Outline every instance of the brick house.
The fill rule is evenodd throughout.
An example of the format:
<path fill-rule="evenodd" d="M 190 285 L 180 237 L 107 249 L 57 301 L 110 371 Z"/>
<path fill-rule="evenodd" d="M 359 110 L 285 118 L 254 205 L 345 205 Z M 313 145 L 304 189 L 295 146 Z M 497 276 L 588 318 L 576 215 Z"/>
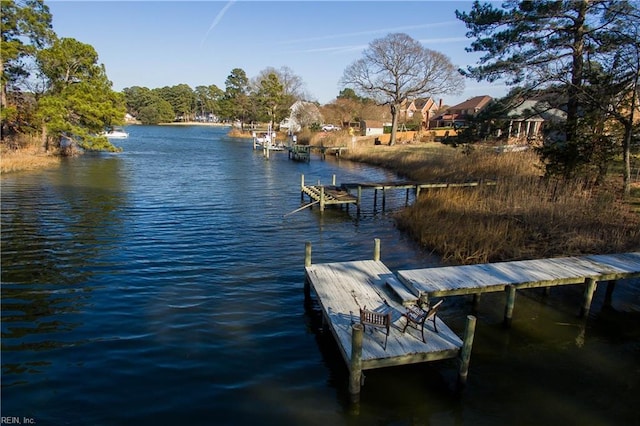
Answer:
<path fill-rule="evenodd" d="M 404 102 L 401 108 L 401 117 L 404 118 L 404 122 L 413 120 L 417 113 L 422 117 L 420 121 L 422 129 L 429 129 L 429 123 L 441 108 L 442 106 L 442 99 L 437 103 L 433 98 L 429 97 L 430 98 L 421 98 L 413 100 L 410 102 Z"/>
<path fill-rule="evenodd" d="M 494 99 L 487 95 L 482 96 L 476 96 L 454 106 L 448 108 L 444 111 L 433 118 L 430 123 L 430 127 L 453 127 L 458 128 L 466 126 L 469 119 L 474 117 Z"/>

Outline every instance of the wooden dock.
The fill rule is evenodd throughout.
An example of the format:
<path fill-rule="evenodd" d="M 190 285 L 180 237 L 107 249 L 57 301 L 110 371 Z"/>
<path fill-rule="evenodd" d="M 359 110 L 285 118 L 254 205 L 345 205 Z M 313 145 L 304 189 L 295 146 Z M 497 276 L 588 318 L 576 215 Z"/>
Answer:
<path fill-rule="evenodd" d="M 379 259 L 379 240 L 376 240 L 377 253 L 372 260 L 318 264 L 310 264 L 310 243 L 307 244 L 307 258 L 305 262 L 305 299 L 310 299 L 312 290 L 316 294 L 323 313 L 323 321 L 334 336 L 343 357 L 351 372 L 350 391 L 354 395 L 359 393 L 362 371 L 371 369 L 461 357 L 465 348 L 466 362 L 461 362 L 460 382 L 465 381 L 473 336 L 474 318 L 464 342 L 441 319 L 436 317 L 437 333 L 431 322 L 425 323 L 424 332 L 426 343 L 422 341 L 420 331 L 410 327 L 403 334 L 402 330 L 407 320 L 401 316 L 406 310 L 403 298 L 392 289 L 400 285 L 394 275 Z M 360 323 L 359 312 L 360 308 L 391 315 L 391 324 L 389 336 L 382 329 L 367 327 L 364 334 Z"/>
<path fill-rule="evenodd" d="M 288 152 L 289 158 L 296 161 L 300 161 L 309 162 L 311 157 L 311 146 L 294 144 L 288 148 Z"/>
<path fill-rule="evenodd" d="M 301 197 L 303 200 L 305 194 L 309 196 L 314 201 L 308 205 L 319 204 L 320 206 L 320 210 L 322 213 L 327 205 L 337 205 L 354 204 L 358 203 L 358 199 L 350 194 L 348 191 L 335 185 L 335 175 L 333 178 L 333 185 L 305 185 L 304 174 L 301 177 Z"/>
<path fill-rule="evenodd" d="M 453 358 L 460 359 L 458 383 L 464 385 L 467 376 L 476 322 L 475 317 L 468 315 L 463 340 L 459 337 L 442 321 L 437 318 L 437 333 L 431 323 L 425 323 L 424 331 L 427 343 L 422 342 L 419 332 L 412 328 L 402 333 L 406 319 L 402 316 L 407 306 L 429 298 L 471 294 L 476 295 L 487 292 L 506 291 L 505 324 L 510 325 L 514 308 L 516 291 L 521 289 L 583 284 L 585 289 L 580 315 L 586 316 L 598 281 L 608 281 L 606 299 L 611 297 L 615 280 L 640 277 L 640 252 L 543 259 L 484 264 L 404 270 L 393 273 L 380 261 L 379 240 L 375 239 L 374 260 L 318 264 L 311 264 L 311 244 L 307 243 L 305 257 L 305 301 L 309 300 L 314 291 L 322 311 L 324 324 L 331 332 L 350 371 L 349 388 L 351 396 L 358 397 L 364 370 Z M 359 317 L 360 308 L 383 314 L 391 313 L 391 325 L 388 337 L 383 329 L 368 326 L 365 333 Z"/>
<path fill-rule="evenodd" d="M 377 191 L 382 190 L 382 207 L 385 208 L 386 200 L 386 192 L 389 190 L 406 190 L 406 198 L 405 203 L 408 204 L 410 191 L 414 191 L 416 199 L 419 196 L 421 191 L 426 189 L 447 188 L 476 187 L 484 185 L 492 186 L 497 184 L 495 181 L 446 182 L 432 182 L 422 183 L 410 181 L 374 182 L 344 183 L 338 186 L 336 184 L 336 176 L 332 175 L 332 185 L 319 185 L 305 186 L 304 174 L 301 177 L 301 194 L 303 198 L 306 193 L 314 202 L 308 205 L 320 203 L 320 211 L 324 211 L 325 205 L 331 205 L 356 204 L 358 213 L 360 212 L 361 203 L 363 190 L 374 190 L 374 204 L 377 203 Z M 357 191 L 355 195 L 351 194 L 353 190 Z"/>
<path fill-rule="evenodd" d="M 632 253 L 555 258 L 431 268 L 397 271 L 398 277 L 413 293 L 422 298 L 442 297 L 460 295 L 473 295 L 477 297 L 480 293 L 507 291 L 507 305 L 505 309 L 505 324 L 510 325 L 512 318 L 516 292 L 522 289 L 581 284 L 585 285 L 584 299 L 580 312 L 581 316 L 587 316 L 598 281 L 608 281 L 610 286 L 608 293 L 612 292 L 616 280 L 636 277 L 640 277 L 640 251 Z"/>

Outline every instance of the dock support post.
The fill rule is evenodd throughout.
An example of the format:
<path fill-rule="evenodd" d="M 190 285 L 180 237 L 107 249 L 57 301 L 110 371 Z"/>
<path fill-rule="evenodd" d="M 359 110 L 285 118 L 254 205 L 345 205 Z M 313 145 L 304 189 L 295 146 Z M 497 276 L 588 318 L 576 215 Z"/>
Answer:
<path fill-rule="evenodd" d="M 473 295 L 472 306 L 474 310 L 476 310 L 478 309 L 481 297 L 481 293 L 476 293 Z"/>
<path fill-rule="evenodd" d="M 304 189 L 305 183 L 304 174 L 302 174 L 301 177 L 301 201 L 304 201 Z"/>
<path fill-rule="evenodd" d="M 310 282 L 305 271 L 304 294 L 304 302 L 308 305 L 311 299 L 311 291 L 310 286 L 311 286 Z M 305 267 L 311 266 L 311 258 L 312 246 L 310 241 L 305 242 Z"/>
<path fill-rule="evenodd" d="M 320 211 L 323 212 L 325 207 L 325 200 L 324 185 L 321 185 L 320 188 Z"/>
<path fill-rule="evenodd" d="M 364 329 L 363 324 L 357 323 L 352 325 L 352 345 L 350 365 L 349 392 L 350 393 L 352 402 L 357 402 L 359 399 L 362 376 L 362 349 Z"/>
<path fill-rule="evenodd" d="M 375 238 L 374 241 L 374 247 L 373 260 L 376 261 L 380 261 L 380 240 L 379 238 Z"/>
<path fill-rule="evenodd" d="M 458 388 L 461 389 L 466 385 L 470 361 L 472 347 L 474 338 L 476 323 L 476 317 L 472 315 L 468 315 L 465 330 L 463 344 L 460 355 L 460 365 L 458 377 Z"/>
<path fill-rule="evenodd" d="M 612 298 L 614 290 L 616 286 L 616 280 L 611 280 L 607 282 L 606 292 L 603 304 L 606 307 L 611 307 L 612 303 Z"/>
<path fill-rule="evenodd" d="M 358 185 L 357 192 L 357 213 L 360 214 L 361 208 L 362 189 L 362 185 Z"/>
<path fill-rule="evenodd" d="M 386 189 L 383 185 L 382 192 L 382 210 L 385 211 L 386 203 Z"/>
<path fill-rule="evenodd" d="M 305 244 L 305 267 L 307 267 L 311 266 L 312 245 L 310 241 L 307 241 Z"/>
<path fill-rule="evenodd" d="M 336 186 L 336 176 L 334 173 L 332 176 L 332 186 Z"/>
<path fill-rule="evenodd" d="M 593 278 L 585 278 L 585 287 L 583 304 L 579 316 L 582 318 L 588 316 L 593 296 L 594 293 L 597 287 L 597 281 Z"/>
<path fill-rule="evenodd" d="M 512 285 L 508 285 L 506 291 L 507 289 L 507 300 L 505 308 L 504 323 L 505 328 L 510 328 L 512 323 L 513 311 L 515 303 L 516 291 L 516 287 Z"/>

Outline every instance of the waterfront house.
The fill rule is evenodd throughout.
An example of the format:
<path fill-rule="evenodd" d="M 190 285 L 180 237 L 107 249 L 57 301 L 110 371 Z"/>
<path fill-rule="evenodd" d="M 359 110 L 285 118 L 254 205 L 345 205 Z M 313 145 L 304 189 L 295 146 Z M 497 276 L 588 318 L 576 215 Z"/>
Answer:
<path fill-rule="evenodd" d="M 525 100 L 522 103 L 508 111 L 504 119 L 504 125 L 497 132 L 496 137 L 502 137 L 504 132 L 508 133 L 506 135 L 508 143 L 528 142 L 542 139 L 544 127 L 561 122 L 566 121 L 566 112 L 551 106 L 547 101 L 531 100 Z"/>
<path fill-rule="evenodd" d="M 483 96 L 476 96 L 454 106 L 448 108 L 444 111 L 433 118 L 430 123 L 430 127 L 453 127 L 458 128 L 466 126 L 470 120 L 491 103 L 493 99 L 492 97 L 485 95 Z"/>
<path fill-rule="evenodd" d="M 287 117 L 280 122 L 280 129 L 289 131 L 290 132 L 299 132 L 303 127 L 307 127 L 314 123 L 323 123 L 323 118 L 318 107 L 315 103 L 303 101 L 297 101 L 289 108 L 290 112 L 289 117 Z"/>
<path fill-rule="evenodd" d="M 418 113 L 421 118 L 420 123 L 422 129 L 428 129 L 430 120 L 437 115 L 438 111 L 442 108 L 442 99 L 437 103 L 433 98 L 429 97 L 430 98 L 422 98 L 413 100 L 406 109 L 406 119 L 409 120 L 413 119 Z"/>

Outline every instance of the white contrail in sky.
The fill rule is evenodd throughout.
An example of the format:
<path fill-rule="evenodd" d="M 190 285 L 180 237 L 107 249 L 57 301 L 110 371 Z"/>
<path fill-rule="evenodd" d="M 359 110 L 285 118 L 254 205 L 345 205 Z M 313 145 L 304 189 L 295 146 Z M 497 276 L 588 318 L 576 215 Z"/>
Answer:
<path fill-rule="evenodd" d="M 210 26 L 201 42 L 201 47 L 203 46 L 210 32 L 216 27 L 223 17 L 229 8 L 234 4 L 236 0 L 229 0 L 216 16 Z"/>

